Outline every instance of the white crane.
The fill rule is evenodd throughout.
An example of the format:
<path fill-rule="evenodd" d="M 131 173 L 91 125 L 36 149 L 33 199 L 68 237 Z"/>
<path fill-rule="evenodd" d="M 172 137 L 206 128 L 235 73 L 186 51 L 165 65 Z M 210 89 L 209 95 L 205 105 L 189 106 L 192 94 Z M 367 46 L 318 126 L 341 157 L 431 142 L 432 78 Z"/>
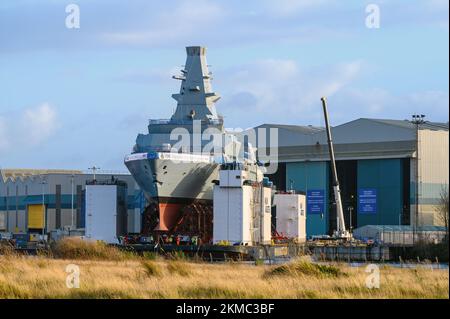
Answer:
<path fill-rule="evenodd" d="M 321 99 L 323 107 L 328 143 L 330 158 L 331 168 L 332 172 L 333 184 L 334 195 L 336 207 L 337 221 L 337 228 L 333 234 L 335 238 L 350 239 L 351 235 L 346 229 L 342 204 L 339 183 L 337 173 L 334 151 L 330 127 L 328 117 L 327 102 L 325 97 L 322 97 Z"/>

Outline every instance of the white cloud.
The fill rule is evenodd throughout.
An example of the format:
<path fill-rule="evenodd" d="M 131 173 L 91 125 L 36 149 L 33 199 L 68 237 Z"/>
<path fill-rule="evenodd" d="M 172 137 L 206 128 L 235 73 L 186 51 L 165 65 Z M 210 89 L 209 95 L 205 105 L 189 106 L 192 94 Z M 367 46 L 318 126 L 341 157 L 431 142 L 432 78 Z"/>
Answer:
<path fill-rule="evenodd" d="M 277 16 L 286 17 L 316 9 L 322 7 L 330 5 L 335 2 L 332 0 L 267 0 L 264 2 L 266 9 L 269 14 Z"/>
<path fill-rule="evenodd" d="M 9 140 L 7 136 L 7 125 L 6 120 L 5 118 L 0 116 L 0 152 L 7 149 L 9 145 Z"/>
<path fill-rule="evenodd" d="M 308 125 L 323 125 L 323 117 L 320 100 L 321 96 L 327 96 L 329 100 L 329 108 L 332 125 L 342 123 L 362 117 L 377 118 L 407 119 L 414 113 L 426 114 L 428 119 L 432 121 L 448 121 L 448 115 L 449 93 L 442 91 L 421 91 L 403 94 L 397 94 L 383 88 L 375 87 L 362 88 L 358 85 L 358 81 L 367 69 L 365 62 L 357 60 L 339 64 L 307 69 L 302 69 L 295 61 L 270 59 L 254 62 L 254 63 L 216 72 L 217 80 L 214 86 L 224 98 L 216 105 L 220 114 L 224 114 L 227 127 L 255 125 L 268 122 L 289 124 Z"/>
<path fill-rule="evenodd" d="M 223 101 L 217 105 L 220 111 L 228 118 L 227 125 L 240 125 L 244 122 L 255 124 L 266 121 L 285 123 L 305 123 L 320 116 L 320 97 L 325 96 L 331 97 L 338 93 L 355 80 L 360 75 L 363 64 L 360 60 L 321 68 L 309 69 L 301 69 L 295 61 L 289 60 L 277 60 L 271 59 L 260 61 L 247 65 L 237 67 L 232 70 L 227 70 L 218 76 L 217 87 L 223 88 Z M 243 109 L 250 117 L 242 120 Z"/>
<path fill-rule="evenodd" d="M 22 123 L 22 128 L 26 130 L 31 133 L 27 139 L 28 143 L 31 145 L 37 145 L 46 140 L 54 133 L 59 126 L 59 124 L 57 121 L 56 110 L 51 106 L 47 102 L 35 108 L 30 108 L 25 110 L 22 116 L 21 125 Z"/>
<path fill-rule="evenodd" d="M 434 18 L 434 23 L 436 24 L 448 32 L 449 28 L 449 0 L 426 0 L 423 4 L 424 8 L 428 11 L 428 14 L 432 15 Z"/>
<path fill-rule="evenodd" d="M 44 103 L 36 107 L 27 108 L 18 112 L 0 116 L 0 152 L 5 152 L 18 147 L 22 149 L 25 148 L 32 148 L 42 144 L 50 138 L 57 130 L 60 126 L 58 121 L 56 109 L 48 103 Z"/>
<path fill-rule="evenodd" d="M 257 9 L 248 11 L 239 8 L 240 4 L 226 4 L 222 2 L 200 0 L 194 2 L 190 0 L 182 0 L 169 3 L 159 10 L 149 13 L 148 19 L 131 26 L 112 28 L 93 33 L 97 40 L 96 46 L 124 46 L 128 49 L 135 47 L 177 47 L 185 45 L 233 46 L 237 44 L 248 45 L 270 41 L 275 43 L 316 41 L 320 38 L 329 37 L 348 37 L 349 31 L 344 25 L 339 28 L 328 25 L 331 20 L 335 20 L 340 14 L 332 14 L 329 8 L 336 0 L 302 0 L 298 1 L 290 0 L 270 0 L 246 4 L 241 6 Z M 322 13 L 326 14 L 316 21 L 314 17 Z M 328 21 L 325 25 L 316 22 L 320 20 Z M 297 20 L 297 16 L 302 16 L 301 20 Z M 324 12 L 317 10 L 325 8 Z M 125 20 L 125 25 L 130 22 Z M 295 19 L 287 19 L 295 16 Z"/>
<path fill-rule="evenodd" d="M 209 26 L 212 23 L 223 18 L 225 10 L 217 4 L 206 1 L 196 1 L 195 3 L 185 0 L 171 10 L 164 11 L 155 16 L 155 20 L 145 27 L 133 31 L 115 32 L 106 32 L 101 34 L 100 38 L 110 44 L 118 44 L 139 45 L 143 44 L 150 45 L 156 45 L 164 43 L 169 43 L 177 39 L 186 38 L 196 33 L 203 33 Z"/>
<path fill-rule="evenodd" d="M 408 101 L 410 102 L 415 113 L 424 113 L 430 116 L 439 116 L 439 114 L 446 113 L 448 118 L 440 120 L 444 121 L 444 120 L 448 121 L 449 93 L 437 90 L 428 91 L 416 92 L 407 96 Z M 443 112 L 441 111 L 446 110 Z"/>
<path fill-rule="evenodd" d="M 449 8 L 449 1 L 447 0 L 426 0 L 425 4 L 429 9 L 437 11 L 441 11 L 448 12 Z"/>
<path fill-rule="evenodd" d="M 81 10 L 82 22 L 77 36 L 69 35 L 65 28 L 59 28 L 61 13 L 58 6 L 54 5 L 53 1 L 47 0 L 34 5 L 21 1 L 16 1 L 5 8 L 2 21 L 5 28 L 0 29 L 2 40 L 1 52 L 25 51 L 46 49 L 67 50 L 109 50 L 112 46 L 127 49 L 144 47 L 173 48 L 196 42 L 200 44 L 212 46 L 227 46 L 259 44 L 292 42 L 303 43 L 311 41 L 319 42 L 339 36 L 345 38 L 360 35 L 365 16 L 364 4 L 371 1 L 303 0 L 232 0 L 228 1 L 188 0 L 161 1 L 135 0 L 132 7 L 119 0 L 97 1 L 83 1 Z M 382 15 L 386 27 L 448 26 L 448 0 L 415 0 L 406 6 L 402 1 L 387 0 L 376 0 L 382 7 Z"/>
<path fill-rule="evenodd" d="M 385 89 L 377 88 L 361 89 L 352 87 L 348 87 L 341 91 L 336 97 L 334 101 L 336 111 L 334 114 L 334 120 L 341 123 L 350 120 L 349 114 L 353 117 L 364 117 L 379 118 L 402 119 L 409 119 L 411 115 L 417 113 L 426 115 L 428 120 L 440 122 L 448 122 L 448 109 L 449 97 L 448 92 L 438 91 L 422 91 L 405 94 L 394 94 Z"/>

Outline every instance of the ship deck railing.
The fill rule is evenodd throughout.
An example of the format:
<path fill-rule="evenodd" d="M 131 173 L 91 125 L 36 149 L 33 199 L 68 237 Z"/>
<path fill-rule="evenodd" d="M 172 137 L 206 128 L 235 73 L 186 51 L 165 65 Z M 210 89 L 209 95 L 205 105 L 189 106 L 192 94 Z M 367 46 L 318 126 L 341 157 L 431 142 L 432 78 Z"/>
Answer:
<path fill-rule="evenodd" d="M 178 125 L 192 125 L 194 121 L 190 120 L 181 120 L 161 119 L 149 119 L 149 125 L 165 125 L 169 124 Z M 209 120 L 198 120 L 202 122 L 202 123 L 215 125 L 219 125 L 223 124 L 223 120 L 221 119 L 211 119 Z"/>

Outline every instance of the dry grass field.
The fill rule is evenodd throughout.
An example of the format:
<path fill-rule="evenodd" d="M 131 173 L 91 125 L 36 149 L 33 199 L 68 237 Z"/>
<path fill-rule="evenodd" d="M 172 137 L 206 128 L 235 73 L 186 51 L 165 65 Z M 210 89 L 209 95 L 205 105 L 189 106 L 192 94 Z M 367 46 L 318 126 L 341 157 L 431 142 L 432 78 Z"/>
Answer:
<path fill-rule="evenodd" d="M 449 270 L 413 269 L 403 269 L 384 266 L 380 267 L 380 289 L 367 289 L 365 267 L 352 268 L 344 265 L 316 265 L 305 259 L 299 259 L 285 265 L 253 265 L 234 263 L 213 264 L 176 259 L 161 259 L 151 255 L 140 257 L 120 252 L 113 248 L 102 246 L 91 247 L 69 242 L 54 250 L 52 255 L 32 257 L 20 256 L 10 253 L 0 255 L 0 298 L 390 298 L 449 298 Z M 66 267 L 70 264 L 76 264 L 80 270 L 80 288 L 70 288 L 66 287 Z"/>

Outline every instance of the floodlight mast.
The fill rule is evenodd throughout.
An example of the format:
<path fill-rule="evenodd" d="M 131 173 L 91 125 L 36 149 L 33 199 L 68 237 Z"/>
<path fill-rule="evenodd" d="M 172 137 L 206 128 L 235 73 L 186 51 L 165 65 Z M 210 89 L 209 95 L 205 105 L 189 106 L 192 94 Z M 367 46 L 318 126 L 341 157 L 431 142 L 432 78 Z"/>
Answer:
<path fill-rule="evenodd" d="M 330 159 L 331 168 L 332 172 L 333 186 L 334 195 L 336 207 L 336 215 L 337 225 L 336 229 L 334 233 L 334 237 L 349 239 L 351 235 L 346 229 L 344 217 L 341 197 L 339 183 L 338 179 L 335 159 L 334 150 L 329 122 L 328 117 L 327 102 L 326 97 L 322 97 L 321 100 L 322 102 L 325 121 L 327 136 Z"/>
<path fill-rule="evenodd" d="M 95 164 L 93 167 L 89 167 L 88 169 L 93 171 L 93 180 L 95 184 L 96 181 L 96 173 L 98 169 L 99 171 L 100 167 L 96 167 Z"/>

